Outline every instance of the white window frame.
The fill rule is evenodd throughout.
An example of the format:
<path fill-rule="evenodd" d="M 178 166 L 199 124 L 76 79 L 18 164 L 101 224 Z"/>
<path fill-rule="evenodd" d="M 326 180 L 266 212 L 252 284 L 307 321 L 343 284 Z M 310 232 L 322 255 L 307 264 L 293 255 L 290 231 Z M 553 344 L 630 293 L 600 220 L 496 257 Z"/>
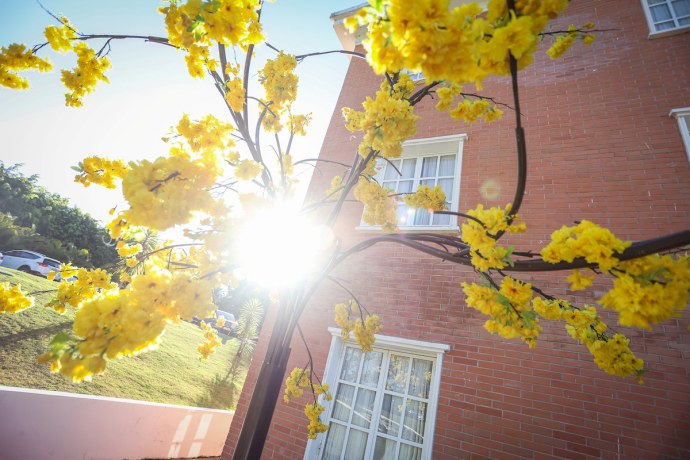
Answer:
<path fill-rule="evenodd" d="M 669 116 L 676 118 L 683 141 L 688 159 L 690 162 L 690 106 L 685 108 L 674 109 L 670 111 Z"/>
<path fill-rule="evenodd" d="M 459 208 L 460 194 L 460 185 L 462 166 L 463 145 L 468 138 L 467 134 L 452 135 L 409 140 L 403 144 L 403 152 L 400 158 L 421 158 L 429 156 L 436 156 L 452 153 L 442 148 L 450 142 L 457 142 L 457 149 L 452 150 L 456 155 L 456 160 L 453 184 L 454 196 L 449 198 L 452 203 L 450 211 L 457 212 Z M 398 226 L 399 230 L 406 231 L 420 231 L 424 232 L 435 231 L 455 231 L 459 230 L 456 219 L 450 216 L 450 225 L 414 225 Z M 382 231 L 381 226 L 372 226 L 367 224 L 362 220 L 356 230 L 359 231 Z M 420 182 L 416 174 L 414 179 L 416 186 Z M 380 173 L 376 178 L 380 183 L 382 178 Z M 413 186 L 413 193 L 418 187 Z M 418 160 L 418 168 L 422 162 Z"/>
<path fill-rule="evenodd" d="M 425 78 L 422 72 L 421 71 L 417 72 L 411 72 L 413 71 L 406 69 L 404 69 L 400 72 L 409 75 L 412 81 L 416 83 L 421 82 L 425 80 Z"/>
<path fill-rule="evenodd" d="M 398 352 L 431 360 L 434 361 L 433 374 L 429 390 L 427 413 L 421 460 L 431 460 L 433 451 L 433 443 L 442 369 L 443 354 L 451 349 L 448 344 L 439 344 L 382 335 L 377 334 L 373 350 Z M 332 336 L 329 353 L 323 378 L 324 383 L 328 383 L 334 396 L 334 400 L 329 402 L 323 401 L 325 407 L 324 418 L 329 417 L 335 400 L 335 394 L 339 371 L 346 346 L 358 346 L 352 336 L 344 340 L 341 336 L 341 328 L 329 327 L 328 330 Z M 308 441 L 304 456 L 304 460 L 317 460 L 321 449 L 325 444 L 327 433 L 322 433 L 317 439 Z M 372 416 L 371 424 L 377 427 L 380 408 L 377 404 L 377 409 Z M 376 436 L 374 434 L 374 440 L 370 441 L 373 445 Z"/>
<path fill-rule="evenodd" d="M 690 25 L 684 25 L 682 26 L 678 25 L 677 18 L 671 4 L 671 0 L 664 0 L 668 7 L 672 15 L 672 19 L 676 25 L 674 28 L 660 31 L 657 31 L 654 22 L 651 12 L 651 8 L 647 0 L 641 0 L 642 7 L 645 14 L 650 32 L 648 38 L 652 39 L 664 37 L 690 31 Z"/>

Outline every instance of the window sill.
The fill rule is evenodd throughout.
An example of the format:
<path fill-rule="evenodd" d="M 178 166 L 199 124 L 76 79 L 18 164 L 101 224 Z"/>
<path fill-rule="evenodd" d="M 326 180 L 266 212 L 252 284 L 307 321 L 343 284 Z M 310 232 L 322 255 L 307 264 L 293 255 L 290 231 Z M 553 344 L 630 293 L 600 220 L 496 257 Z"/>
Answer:
<path fill-rule="evenodd" d="M 647 39 L 651 40 L 685 33 L 690 32 L 690 25 L 685 26 L 668 30 L 661 31 L 657 32 L 650 32 Z"/>
<path fill-rule="evenodd" d="M 401 232 L 410 232 L 414 233 L 419 232 L 456 232 L 460 230 L 460 226 L 454 225 L 456 226 L 399 226 L 398 229 Z M 355 231 L 360 232 L 370 232 L 379 233 L 384 232 L 380 226 L 365 226 L 360 225 L 360 226 L 355 227 Z"/>

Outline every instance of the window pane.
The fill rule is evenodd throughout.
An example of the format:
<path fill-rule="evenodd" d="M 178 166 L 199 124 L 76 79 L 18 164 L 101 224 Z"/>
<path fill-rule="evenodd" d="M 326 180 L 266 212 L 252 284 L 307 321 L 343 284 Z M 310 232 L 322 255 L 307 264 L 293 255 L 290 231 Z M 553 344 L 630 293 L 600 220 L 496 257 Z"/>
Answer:
<path fill-rule="evenodd" d="M 423 159 L 421 177 L 436 177 L 436 168 L 438 157 L 424 157 Z"/>
<path fill-rule="evenodd" d="M 344 460 L 363 460 L 365 455 L 367 439 L 368 437 L 367 433 L 357 430 L 351 429 L 349 435 Z"/>
<path fill-rule="evenodd" d="M 416 157 L 411 159 L 407 159 L 403 160 L 402 167 L 402 178 L 409 179 L 414 178 L 414 176 L 416 165 Z"/>
<path fill-rule="evenodd" d="M 340 379 L 350 382 L 354 382 L 356 378 L 359 369 L 359 365 L 362 353 L 360 349 L 355 348 L 351 347 L 347 347 L 340 375 Z"/>
<path fill-rule="evenodd" d="M 667 30 L 675 28 L 675 23 L 672 21 L 668 21 L 670 22 L 666 22 L 660 23 L 655 25 L 656 30 L 659 31 Z"/>
<path fill-rule="evenodd" d="M 362 370 L 362 374 L 359 381 L 360 384 L 371 386 L 377 386 L 379 378 L 383 356 L 384 354 L 380 352 L 373 351 L 365 354 L 364 362 Z"/>
<path fill-rule="evenodd" d="M 396 355 L 391 355 L 386 384 L 386 390 L 404 393 L 409 373 L 409 358 Z"/>
<path fill-rule="evenodd" d="M 446 202 L 452 202 L 454 197 L 453 190 L 453 181 L 452 177 L 447 179 L 439 179 L 437 185 L 441 186 L 443 191 L 446 196 Z"/>
<path fill-rule="evenodd" d="M 426 416 L 427 404 L 423 402 L 408 399 L 406 404 L 405 415 L 403 426 L 402 437 L 403 439 L 418 443 L 423 443 L 424 437 L 424 432 L 426 420 Z"/>
<path fill-rule="evenodd" d="M 414 223 L 415 209 L 411 209 L 404 205 L 399 205 L 396 211 L 397 219 L 399 226 L 413 225 Z"/>
<path fill-rule="evenodd" d="M 334 423 L 330 423 L 326 441 L 321 459 L 328 460 L 339 460 L 343 449 L 344 440 L 346 432 L 346 428 L 344 426 Z"/>
<path fill-rule="evenodd" d="M 654 22 L 660 22 L 672 19 L 671 12 L 666 4 L 662 4 L 649 8 L 652 15 Z"/>
<path fill-rule="evenodd" d="M 421 458 L 422 450 L 417 447 L 404 444 L 401 444 L 399 456 L 399 460 L 420 460 Z"/>
<path fill-rule="evenodd" d="M 386 164 L 385 169 L 385 173 L 384 180 L 398 179 L 399 175 L 395 168 L 400 169 L 400 162 L 399 158 L 394 160 L 390 160 L 390 164 Z M 391 166 L 391 164 L 395 166 L 395 167 Z"/>
<path fill-rule="evenodd" d="M 338 388 L 335 400 L 332 417 L 339 420 L 348 422 L 351 410 L 355 387 L 341 383 Z"/>
<path fill-rule="evenodd" d="M 425 209 L 418 208 L 420 209 L 416 209 L 416 212 L 414 221 L 414 225 L 428 225 L 430 224 L 430 220 L 431 214 Z"/>
<path fill-rule="evenodd" d="M 675 14 L 678 17 L 683 16 L 690 15 L 690 0 L 674 0 L 672 4 Z"/>
<path fill-rule="evenodd" d="M 399 181 L 398 188 L 397 192 L 400 193 L 408 193 L 413 191 L 413 181 L 411 180 L 407 180 L 403 181 Z"/>
<path fill-rule="evenodd" d="M 679 19 L 678 21 L 681 26 L 690 25 L 690 17 L 686 17 L 686 18 Z"/>
<path fill-rule="evenodd" d="M 439 176 L 453 176 L 455 171 L 455 161 L 456 155 L 445 155 L 440 158 Z"/>
<path fill-rule="evenodd" d="M 372 416 L 376 394 L 374 391 L 364 389 L 360 388 L 357 395 L 354 412 L 352 419 L 352 423 L 363 428 L 369 428 Z"/>
<path fill-rule="evenodd" d="M 379 421 L 378 431 L 382 433 L 394 436 L 398 436 L 400 429 L 400 421 L 402 413 L 402 407 L 403 401 L 402 397 L 385 394 L 383 399 L 381 413 Z"/>
<path fill-rule="evenodd" d="M 414 396 L 422 398 L 428 398 L 432 374 L 432 361 L 420 359 L 413 359 L 410 383 L 408 394 Z"/>
<path fill-rule="evenodd" d="M 650 6 L 653 5 L 661 3 L 663 3 L 667 0 L 647 0 L 647 1 Z"/>
<path fill-rule="evenodd" d="M 449 226 L 451 223 L 451 217 L 453 216 L 442 214 L 433 214 L 433 218 L 432 225 L 440 225 Z"/>
<path fill-rule="evenodd" d="M 377 437 L 374 451 L 373 460 L 395 460 L 395 454 L 396 442 L 382 437 Z"/>

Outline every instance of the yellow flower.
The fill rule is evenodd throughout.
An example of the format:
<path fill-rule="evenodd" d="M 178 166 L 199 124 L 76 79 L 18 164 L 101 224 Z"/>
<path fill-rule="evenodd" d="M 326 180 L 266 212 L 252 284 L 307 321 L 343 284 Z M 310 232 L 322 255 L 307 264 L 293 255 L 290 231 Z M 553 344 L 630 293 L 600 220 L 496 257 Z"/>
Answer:
<path fill-rule="evenodd" d="M 62 24 L 60 27 L 54 26 L 49 26 L 45 28 L 44 34 L 52 49 L 61 53 L 72 50 L 73 48 L 72 40 L 78 36 L 75 28 L 71 26 L 67 18 L 63 17 L 61 20 Z"/>
<path fill-rule="evenodd" d="M 27 50 L 25 45 L 19 44 L 12 44 L 7 47 L 0 48 L 0 85 L 13 89 L 29 89 L 29 82 L 15 73 L 19 71 L 32 70 L 37 70 L 41 72 L 46 72 L 52 69 L 52 66 L 48 60 L 40 58 L 34 54 L 32 50 Z"/>
<path fill-rule="evenodd" d="M 21 289 L 21 285 L 16 285 L 12 286 L 7 282 L 3 283 L 0 283 L 0 313 L 15 313 L 31 307 L 33 304 L 33 299 L 26 296 Z"/>
<path fill-rule="evenodd" d="M 404 199 L 406 206 L 413 208 L 420 208 L 435 211 L 446 209 L 446 198 L 441 186 L 436 186 L 432 188 L 426 185 L 420 185 L 414 194 L 405 195 Z"/>
<path fill-rule="evenodd" d="M 233 111 L 238 112 L 242 112 L 244 107 L 245 101 L 245 92 L 242 80 L 238 78 L 230 80 L 226 83 L 227 91 L 226 89 L 225 99 L 230 106 Z"/>
<path fill-rule="evenodd" d="M 583 276 L 580 270 L 573 270 L 573 273 L 567 277 L 567 282 L 571 283 L 570 290 L 574 291 L 586 289 L 587 287 L 592 286 L 592 281 L 594 278 L 594 276 Z"/>
<path fill-rule="evenodd" d="M 234 169 L 235 178 L 247 181 L 252 180 L 259 176 L 263 170 L 263 166 L 255 161 L 246 159 L 241 161 Z"/>

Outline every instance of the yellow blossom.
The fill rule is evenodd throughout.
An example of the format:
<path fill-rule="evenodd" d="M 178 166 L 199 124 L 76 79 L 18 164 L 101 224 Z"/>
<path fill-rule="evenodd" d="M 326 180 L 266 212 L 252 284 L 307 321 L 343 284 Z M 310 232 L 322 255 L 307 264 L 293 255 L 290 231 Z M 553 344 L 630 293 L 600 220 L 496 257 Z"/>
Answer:
<path fill-rule="evenodd" d="M 11 285 L 7 282 L 3 283 L 0 283 L 0 313 L 15 313 L 31 307 L 33 304 L 33 299 L 26 296 L 21 289 L 21 285 Z"/>
<path fill-rule="evenodd" d="M 594 276 L 583 276 L 580 270 L 573 270 L 573 273 L 567 277 L 568 282 L 571 283 L 570 290 L 574 291 L 586 289 L 587 287 L 592 286 L 592 281 L 594 278 Z"/>
<path fill-rule="evenodd" d="M 234 170 L 235 176 L 238 179 L 247 181 L 252 180 L 259 176 L 263 170 L 263 166 L 255 161 L 246 159 L 245 160 L 241 160 Z"/>

